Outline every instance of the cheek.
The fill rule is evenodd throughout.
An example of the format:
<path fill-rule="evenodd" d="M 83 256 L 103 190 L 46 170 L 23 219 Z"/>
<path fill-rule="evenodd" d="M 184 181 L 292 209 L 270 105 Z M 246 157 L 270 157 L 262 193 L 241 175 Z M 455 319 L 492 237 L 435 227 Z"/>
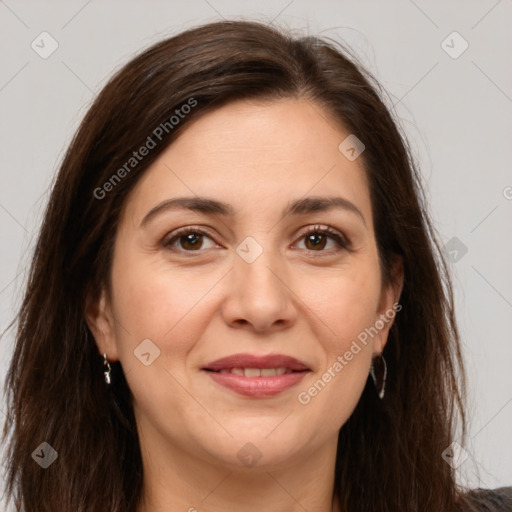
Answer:
<path fill-rule="evenodd" d="M 157 344 L 174 337 L 172 333 L 184 329 L 185 324 L 189 328 L 199 328 L 198 315 L 201 319 L 201 303 L 208 291 L 212 289 L 219 278 L 216 273 L 190 268 L 170 270 L 170 265 L 144 255 L 135 256 L 118 257 L 112 271 L 114 293 L 115 315 L 126 323 L 125 327 L 133 339 L 153 338 Z"/>
<path fill-rule="evenodd" d="M 309 318 L 315 318 L 313 323 L 316 327 L 315 337 L 322 345 L 323 360 L 314 377 L 301 387 L 298 393 L 298 401 L 312 417 L 325 415 L 322 411 L 331 410 L 331 415 L 328 422 L 334 431 L 344 424 L 356 406 L 366 383 L 372 355 L 372 338 L 367 335 L 367 329 L 374 325 L 378 317 L 377 312 L 380 295 L 380 272 L 377 262 L 369 259 L 364 266 L 342 269 L 324 278 L 308 279 L 309 286 L 303 288 L 304 301 L 313 313 Z"/>
<path fill-rule="evenodd" d="M 206 328 L 210 319 L 206 310 L 208 303 L 208 291 L 213 289 L 220 276 L 213 272 L 198 272 L 192 268 L 172 270 L 161 263 L 151 263 L 151 258 L 129 254 L 127 250 L 127 257 L 119 254 L 112 269 L 114 315 L 116 320 L 116 341 L 119 357 L 130 389 L 134 398 L 134 405 L 139 423 L 146 417 L 159 418 L 162 414 L 162 404 L 166 404 L 174 410 L 179 411 L 187 410 L 190 416 L 197 415 L 198 419 L 204 421 L 187 391 L 188 385 L 184 371 L 188 355 Z M 168 436 L 172 433 L 185 436 L 183 422 L 178 415 L 165 415 L 159 428 Z M 147 366 L 136 356 L 148 352 L 150 362 Z M 147 343 L 148 338 L 157 348 Z"/>
<path fill-rule="evenodd" d="M 327 274 L 311 277 L 302 283 L 301 288 L 302 300 L 316 316 L 314 324 L 318 330 L 316 333 L 317 339 L 322 340 L 326 353 L 332 355 L 344 352 L 354 339 L 368 327 L 374 324 L 377 318 L 377 313 L 380 296 L 380 271 L 376 262 L 369 258 L 366 263 L 341 268 Z"/>

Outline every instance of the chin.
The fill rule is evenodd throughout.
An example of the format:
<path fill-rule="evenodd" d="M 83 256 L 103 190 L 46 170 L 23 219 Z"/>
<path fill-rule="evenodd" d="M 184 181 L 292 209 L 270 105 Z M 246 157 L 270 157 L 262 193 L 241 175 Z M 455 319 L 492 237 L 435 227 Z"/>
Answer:
<path fill-rule="evenodd" d="M 291 433 L 288 425 L 279 432 L 279 422 L 274 419 L 270 422 L 264 422 L 247 429 L 247 422 L 243 422 L 243 427 L 234 424 L 226 425 L 226 430 L 237 434 L 232 438 L 223 435 L 221 439 L 211 438 L 201 440 L 204 451 L 208 453 L 212 463 L 220 464 L 232 470 L 240 471 L 241 468 L 268 470 L 275 470 L 286 467 L 293 463 L 295 458 L 299 458 L 307 449 L 309 442 L 304 438 L 299 438 Z"/>

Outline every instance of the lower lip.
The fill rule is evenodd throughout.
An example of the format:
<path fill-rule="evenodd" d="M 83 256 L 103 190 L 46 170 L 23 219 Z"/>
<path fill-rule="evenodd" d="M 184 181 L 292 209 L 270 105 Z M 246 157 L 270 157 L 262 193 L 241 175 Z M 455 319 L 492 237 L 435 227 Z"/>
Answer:
<path fill-rule="evenodd" d="M 258 398 L 271 397 L 287 390 L 300 382 L 308 372 L 306 371 L 296 372 L 270 377 L 247 377 L 229 373 L 223 373 L 209 371 L 205 372 L 217 383 L 242 395 Z"/>

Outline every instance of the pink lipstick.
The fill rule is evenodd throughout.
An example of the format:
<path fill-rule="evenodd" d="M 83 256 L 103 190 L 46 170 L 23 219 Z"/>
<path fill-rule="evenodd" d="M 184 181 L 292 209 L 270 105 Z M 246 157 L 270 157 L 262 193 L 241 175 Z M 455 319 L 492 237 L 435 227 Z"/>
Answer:
<path fill-rule="evenodd" d="M 239 394 L 256 398 L 272 397 L 290 388 L 300 382 L 307 373 L 311 371 L 306 364 L 293 357 L 277 354 L 262 356 L 257 356 L 249 354 L 236 354 L 213 361 L 202 368 L 215 382 Z"/>

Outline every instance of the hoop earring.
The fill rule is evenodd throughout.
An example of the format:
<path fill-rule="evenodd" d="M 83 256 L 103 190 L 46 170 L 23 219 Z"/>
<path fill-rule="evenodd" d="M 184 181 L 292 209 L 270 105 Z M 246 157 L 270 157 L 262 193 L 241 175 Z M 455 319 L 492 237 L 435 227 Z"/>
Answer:
<path fill-rule="evenodd" d="M 104 378 L 107 385 L 111 385 L 111 379 L 110 375 L 111 371 L 111 367 L 108 359 L 106 354 L 105 352 L 103 356 L 104 358 L 103 362 L 104 368 Z"/>
<path fill-rule="evenodd" d="M 373 358 L 370 369 L 370 373 L 377 391 L 379 398 L 383 399 L 385 392 L 385 388 L 387 373 L 387 365 L 384 358 L 381 354 L 380 357 Z M 378 361 L 377 365 L 380 379 L 377 379 L 375 369 L 375 362 Z"/>

